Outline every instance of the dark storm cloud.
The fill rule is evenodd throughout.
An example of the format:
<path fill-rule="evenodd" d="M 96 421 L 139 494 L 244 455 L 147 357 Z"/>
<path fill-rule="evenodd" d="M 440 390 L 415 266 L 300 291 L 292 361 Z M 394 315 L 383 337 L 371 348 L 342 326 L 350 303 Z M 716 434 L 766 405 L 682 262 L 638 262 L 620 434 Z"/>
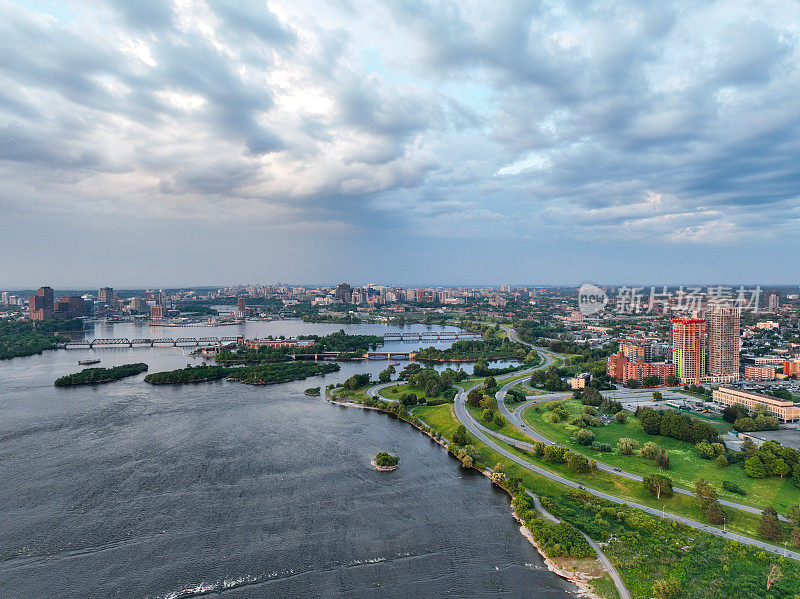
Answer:
<path fill-rule="evenodd" d="M 756 235 L 766 238 L 798 233 L 796 206 L 800 187 L 800 7 L 766 1 L 757 14 L 736 2 L 526 2 L 484 3 L 392 0 L 388 3 L 295 1 L 133 2 L 75 3 L 73 20 L 61 20 L 0 0 L 0 176 L 13 191 L 0 191 L 0 200 L 9 212 L 24 189 L 24 210 L 61 203 L 77 212 L 97 210 L 168 222 L 177 215 L 202 221 L 306 227 L 309 223 L 332 222 L 331 229 L 400 231 L 473 243 L 475 238 L 571 238 L 611 240 L 643 238 L 716 244 Z"/>

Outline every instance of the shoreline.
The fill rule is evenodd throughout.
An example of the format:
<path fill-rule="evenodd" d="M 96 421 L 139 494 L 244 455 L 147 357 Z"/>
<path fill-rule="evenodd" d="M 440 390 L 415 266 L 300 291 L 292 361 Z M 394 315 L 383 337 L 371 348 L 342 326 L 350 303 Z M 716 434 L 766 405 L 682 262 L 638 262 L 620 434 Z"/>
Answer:
<path fill-rule="evenodd" d="M 589 573 L 581 571 L 568 571 L 555 564 L 542 550 L 535 541 L 530 531 L 511 507 L 512 516 L 520 525 L 520 533 L 534 546 L 541 557 L 547 569 L 563 579 L 575 584 L 579 590 L 579 596 L 588 599 L 603 599 L 589 584 L 590 580 L 597 578 Z M 448 448 L 444 436 L 440 440 L 435 438 L 415 425 L 381 408 L 373 406 L 366 406 L 355 401 L 348 401 L 340 400 L 326 393 L 326 400 L 330 403 L 346 407 L 355 407 L 373 410 L 393 415 L 400 420 L 410 425 L 433 440 L 445 449 L 449 454 L 453 455 Z M 491 481 L 491 472 L 487 470 L 479 470 L 471 468 L 480 472 L 494 484 L 511 496 L 510 491 L 503 486 Z"/>

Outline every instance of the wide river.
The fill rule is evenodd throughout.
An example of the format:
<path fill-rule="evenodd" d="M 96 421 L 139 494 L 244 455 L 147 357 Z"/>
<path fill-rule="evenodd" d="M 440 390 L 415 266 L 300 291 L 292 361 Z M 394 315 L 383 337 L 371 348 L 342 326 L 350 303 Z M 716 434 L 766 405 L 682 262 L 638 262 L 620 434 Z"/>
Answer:
<path fill-rule="evenodd" d="M 343 364 L 340 373 L 287 384 L 257 387 L 222 381 L 191 386 L 155 387 L 145 384 L 142 375 L 102 386 L 57 390 L 52 384 L 56 377 L 79 370 L 77 361 L 92 356 L 109 366 L 136 361 L 146 362 L 152 372 L 199 362 L 179 348 L 66 349 L 0 363 L 0 598 L 176 598 L 204 596 L 244 597 L 575 597 L 578 588 L 548 571 L 511 516 L 508 496 L 494 489 L 485 477 L 462 469 L 446 451 L 409 426 L 378 412 L 336 406 L 302 394 L 305 388 L 341 381 L 356 372 L 378 373 L 386 362 Z M 325 334 L 339 329 L 362 334 L 431 330 L 425 326 L 331 325 L 276 321 L 232 327 L 154 330 L 131 324 L 99 325 L 87 336 L 188 337 L 196 336 Z M 401 467 L 393 473 L 378 473 L 369 461 L 381 449 L 400 455 Z M 415 349 L 419 344 L 399 342 L 385 347 Z"/>

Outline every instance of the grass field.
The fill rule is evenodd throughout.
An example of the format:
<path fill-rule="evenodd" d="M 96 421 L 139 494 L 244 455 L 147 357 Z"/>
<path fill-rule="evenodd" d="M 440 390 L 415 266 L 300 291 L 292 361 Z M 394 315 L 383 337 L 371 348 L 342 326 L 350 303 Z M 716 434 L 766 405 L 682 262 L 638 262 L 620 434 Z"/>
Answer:
<path fill-rule="evenodd" d="M 642 476 L 660 472 L 653 462 L 638 455 L 627 456 L 619 454 L 616 449 L 616 443 L 622 436 L 637 440 L 640 446 L 649 441 L 655 442 L 668 451 L 670 462 L 670 470 L 663 473 L 673 480 L 674 484 L 689 489 L 693 489 L 695 479 L 704 478 L 710 482 L 720 496 L 740 503 L 761 507 L 772 505 L 780 512 L 784 512 L 792 505 L 800 503 L 800 489 L 790 477 L 783 478 L 752 479 L 745 474 L 740 463 L 720 468 L 713 461 L 700 458 L 693 444 L 665 437 L 648 435 L 642 429 L 637 420 L 631 413 L 625 425 L 613 422 L 602 427 L 590 428 L 595 434 L 597 442 L 610 444 L 614 449 L 614 453 L 601 453 L 575 443 L 571 437 L 579 429 L 565 421 L 555 424 L 548 422 L 544 417 L 546 410 L 536 411 L 537 406 L 531 406 L 522 413 L 523 420 L 546 437 L 587 456 Z M 726 491 L 721 487 L 724 480 L 734 481 L 748 493 L 743 497 Z M 569 400 L 562 403 L 572 416 L 579 414 L 583 407 L 578 401 Z M 728 423 L 714 422 L 721 429 L 731 428 Z"/>
<path fill-rule="evenodd" d="M 466 406 L 473 418 L 482 425 L 493 431 L 521 441 L 532 442 L 532 439 L 514 426 L 500 414 L 499 410 L 493 410 L 495 417 L 499 415 L 503 422 L 502 426 L 497 424 L 494 420 L 491 422 L 486 422 L 482 417 L 483 409 L 474 407 L 467 403 Z"/>
<path fill-rule="evenodd" d="M 388 399 L 395 400 L 399 400 L 401 396 L 407 393 L 412 393 L 420 400 L 426 397 L 424 390 L 419 388 L 410 386 L 408 383 L 398 383 L 396 385 L 382 389 L 378 392 L 379 396 Z M 426 398 L 431 400 L 438 399 L 445 399 L 440 395 L 435 396 L 437 397 Z"/>

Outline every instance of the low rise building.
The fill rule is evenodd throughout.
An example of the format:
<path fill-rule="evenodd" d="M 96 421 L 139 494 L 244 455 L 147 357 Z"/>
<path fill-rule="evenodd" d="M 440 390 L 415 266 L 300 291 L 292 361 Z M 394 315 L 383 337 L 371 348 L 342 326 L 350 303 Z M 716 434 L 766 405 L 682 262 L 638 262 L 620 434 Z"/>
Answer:
<path fill-rule="evenodd" d="M 758 408 L 766 409 L 781 422 L 800 422 L 800 406 L 794 402 L 740 389 L 722 386 L 712 392 L 713 401 L 724 406 L 742 405 L 752 412 Z"/>
<path fill-rule="evenodd" d="M 569 383 L 572 389 L 581 389 L 586 388 L 590 380 L 591 376 L 589 373 L 582 373 L 568 379 L 568 383 Z"/>
<path fill-rule="evenodd" d="M 665 384 L 668 377 L 676 374 L 676 368 L 674 364 L 659 362 L 646 362 L 638 360 L 634 361 L 627 358 L 621 350 L 617 353 L 607 357 L 607 373 L 611 378 L 620 382 L 624 382 L 631 379 L 635 380 L 641 385 L 646 377 L 657 376 L 660 380 L 661 384 Z"/>
<path fill-rule="evenodd" d="M 783 374 L 787 377 L 794 376 L 800 378 L 800 359 L 796 359 L 794 360 L 790 360 L 783 363 Z"/>
<path fill-rule="evenodd" d="M 774 380 L 776 376 L 774 367 L 768 366 L 758 366 L 746 365 L 744 368 L 744 378 L 748 380 Z"/>
<path fill-rule="evenodd" d="M 306 347 L 315 345 L 315 340 L 283 339 L 247 339 L 244 344 L 247 348 L 254 349 L 258 349 L 262 347 L 280 348 L 283 347 Z"/>

